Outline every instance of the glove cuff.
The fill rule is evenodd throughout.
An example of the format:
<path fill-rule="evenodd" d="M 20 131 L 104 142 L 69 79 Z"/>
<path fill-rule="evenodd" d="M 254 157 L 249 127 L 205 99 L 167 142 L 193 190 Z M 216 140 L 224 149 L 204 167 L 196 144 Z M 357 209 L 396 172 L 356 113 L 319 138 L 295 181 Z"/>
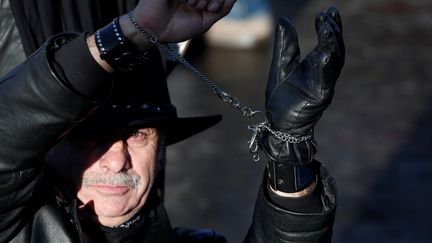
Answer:
<path fill-rule="evenodd" d="M 280 163 L 292 166 L 304 166 L 312 161 L 317 151 L 317 144 L 313 137 L 308 140 L 303 141 L 296 143 L 290 143 L 282 140 L 277 137 L 268 131 L 264 131 L 260 134 L 259 141 L 260 146 L 270 160 Z"/>

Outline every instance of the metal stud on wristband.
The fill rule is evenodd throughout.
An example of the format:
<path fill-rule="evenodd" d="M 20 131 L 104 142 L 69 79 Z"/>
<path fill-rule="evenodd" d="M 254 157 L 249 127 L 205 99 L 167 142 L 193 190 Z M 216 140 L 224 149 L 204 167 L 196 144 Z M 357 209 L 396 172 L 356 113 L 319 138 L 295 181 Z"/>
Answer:
<path fill-rule="evenodd" d="M 115 18 L 111 23 L 104 27 L 96 31 L 95 36 L 96 45 L 100 53 L 101 59 L 106 61 L 114 70 L 123 72 L 132 70 L 138 66 L 142 65 L 146 60 L 147 62 L 146 52 L 140 53 L 129 41 L 124 35 L 120 28 L 119 22 L 119 18 Z"/>

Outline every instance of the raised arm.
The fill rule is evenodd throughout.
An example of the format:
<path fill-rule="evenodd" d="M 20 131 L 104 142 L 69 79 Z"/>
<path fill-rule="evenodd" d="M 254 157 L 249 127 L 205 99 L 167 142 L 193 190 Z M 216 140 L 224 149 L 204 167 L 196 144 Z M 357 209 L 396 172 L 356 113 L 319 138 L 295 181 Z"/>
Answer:
<path fill-rule="evenodd" d="M 245 242 L 267 242 L 269 238 L 274 242 L 330 242 L 336 205 L 336 194 L 335 183 L 324 167 L 314 159 L 318 146 L 314 138 L 314 127 L 333 98 L 334 88 L 344 63 L 345 51 L 342 36 L 342 25 L 340 16 L 336 8 L 332 7 L 317 16 L 315 23 L 318 40 L 317 45 L 302 61 L 296 31 L 292 24 L 285 18 L 280 19 L 276 29 L 275 42 L 272 63 L 267 85 L 265 106 L 266 110 L 267 121 L 257 126 L 258 145 L 265 153 L 268 159 L 266 174 L 261 194 L 258 199 L 254 217 L 254 221 Z"/>
<path fill-rule="evenodd" d="M 227 14 L 233 6 L 235 0 L 203 0 L 199 1 L 193 0 L 141 0 L 134 10 L 131 12 L 131 16 L 123 15 L 118 19 L 123 33 L 136 49 L 143 51 L 153 46 L 149 39 L 141 32 L 137 28 L 131 20 L 131 17 L 135 20 L 139 27 L 162 43 L 172 43 L 184 41 L 205 32 L 216 22 Z M 98 63 L 107 71 L 113 71 L 112 67 L 106 62 L 100 58 L 94 34 L 88 38 L 88 45 L 93 56 Z"/>

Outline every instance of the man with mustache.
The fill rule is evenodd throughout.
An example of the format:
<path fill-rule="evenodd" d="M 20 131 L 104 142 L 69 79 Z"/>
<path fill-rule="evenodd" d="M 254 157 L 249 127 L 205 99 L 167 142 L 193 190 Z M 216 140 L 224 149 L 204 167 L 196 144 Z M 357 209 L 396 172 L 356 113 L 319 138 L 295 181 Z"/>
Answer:
<path fill-rule="evenodd" d="M 157 36 L 159 42 L 165 43 L 182 41 L 205 31 L 230 11 L 234 0 L 185 0 L 181 1 L 141 0 L 130 14 L 120 16 L 93 34 L 63 34 L 53 37 L 22 64 L 4 76 L 0 82 L 0 206 L 0 242 L 227 242 L 224 238 L 211 231 L 194 231 L 171 227 L 168 217 L 153 185 L 163 164 L 166 146 L 178 142 L 210 127 L 220 120 L 220 116 L 192 117 L 180 118 L 170 100 L 160 56 L 147 35 Z M 343 65 L 344 53 L 340 16 L 334 7 L 316 17 L 319 44 L 301 63 L 295 28 L 283 17 L 277 26 L 273 60 L 266 92 L 266 107 L 267 121 L 256 127 L 256 145 L 266 153 L 269 162 L 258 197 L 253 221 L 244 242 L 330 242 L 335 208 L 335 190 L 333 180 L 314 158 L 317 146 L 313 138 L 313 128 L 332 98 L 335 82 Z"/>

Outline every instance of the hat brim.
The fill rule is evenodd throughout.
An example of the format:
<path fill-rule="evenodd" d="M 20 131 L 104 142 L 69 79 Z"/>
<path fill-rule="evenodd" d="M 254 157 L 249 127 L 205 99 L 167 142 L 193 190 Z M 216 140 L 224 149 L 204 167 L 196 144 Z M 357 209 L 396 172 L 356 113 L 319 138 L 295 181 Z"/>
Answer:
<path fill-rule="evenodd" d="M 147 118 L 143 120 L 137 119 L 129 122 L 128 125 L 130 127 L 151 127 L 155 128 L 160 129 L 165 132 L 165 141 L 167 145 L 171 145 L 186 139 L 211 127 L 218 123 L 222 119 L 222 115 L 215 115 L 213 116 L 189 117 L 178 118 L 168 117 L 163 117 Z"/>
<path fill-rule="evenodd" d="M 106 128 L 110 129 L 137 128 L 145 128 L 150 127 L 160 129 L 164 134 L 166 146 L 179 142 L 205 130 L 213 126 L 223 119 L 221 115 L 186 117 L 178 117 L 174 112 L 160 112 L 164 109 L 156 109 L 156 112 L 149 111 L 148 109 L 135 109 L 131 108 L 127 109 L 112 108 L 112 106 L 106 106 L 98 109 L 89 117 L 85 121 L 81 126 L 85 127 L 88 126 L 94 129 L 102 129 Z"/>

